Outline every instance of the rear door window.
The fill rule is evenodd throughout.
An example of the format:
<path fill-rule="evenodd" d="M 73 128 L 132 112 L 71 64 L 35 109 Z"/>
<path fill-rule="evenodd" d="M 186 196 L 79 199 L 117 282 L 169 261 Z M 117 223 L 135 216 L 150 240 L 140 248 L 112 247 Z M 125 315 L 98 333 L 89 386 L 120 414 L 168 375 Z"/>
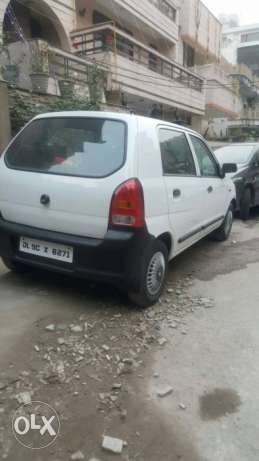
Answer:
<path fill-rule="evenodd" d="M 179 131 L 166 129 L 160 129 L 160 145 L 162 158 L 163 170 L 164 174 L 168 175 L 189 176 L 196 176 L 197 173 L 192 153 L 187 139 L 185 133 Z"/>
<path fill-rule="evenodd" d="M 35 120 L 21 132 L 8 149 L 5 156 L 5 160 L 8 167 L 21 170 L 55 174 L 88 177 L 104 177 L 110 175 L 122 167 L 125 161 L 126 149 L 126 125 L 122 121 L 94 118 L 66 117 L 68 118 L 50 118 Z"/>

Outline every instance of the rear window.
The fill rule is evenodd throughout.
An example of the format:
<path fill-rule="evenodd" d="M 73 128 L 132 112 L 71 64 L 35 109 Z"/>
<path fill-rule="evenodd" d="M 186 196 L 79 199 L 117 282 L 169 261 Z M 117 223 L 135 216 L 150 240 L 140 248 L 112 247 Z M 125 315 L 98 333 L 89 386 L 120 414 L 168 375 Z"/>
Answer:
<path fill-rule="evenodd" d="M 5 156 L 5 160 L 8 167 L 21 170 L 82 177 L 104 177 L 110 175 L 122 167 L 125 161 L 126 147 L 126 125 L 122 121 L 94 118 L 82 118 L 73 117 L 69 118 L 56 118 L 40 119 L 33 122 L 21 132 L 8 149 Z"/>

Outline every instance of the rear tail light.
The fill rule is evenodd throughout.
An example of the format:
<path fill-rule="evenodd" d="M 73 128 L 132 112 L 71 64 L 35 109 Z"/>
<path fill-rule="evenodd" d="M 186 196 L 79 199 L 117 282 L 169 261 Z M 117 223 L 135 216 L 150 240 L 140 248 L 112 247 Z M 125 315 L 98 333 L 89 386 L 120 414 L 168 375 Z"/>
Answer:
<path fill-rule="evenodd" d="M 144 205 L 144 201 L 143 190 L 140 182 L 136 179 L 130 179 L 124 183 L 119 186 L 114 192 L 111 204 L 109 224 L 113 226 L 136 228 L 141 228 L 145 226 Z"/>

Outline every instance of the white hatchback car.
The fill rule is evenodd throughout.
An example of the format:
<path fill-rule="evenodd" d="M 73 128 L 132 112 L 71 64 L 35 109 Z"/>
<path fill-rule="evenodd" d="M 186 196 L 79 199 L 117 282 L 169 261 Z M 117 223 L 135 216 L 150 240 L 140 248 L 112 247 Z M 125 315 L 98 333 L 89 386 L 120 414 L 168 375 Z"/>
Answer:
<path fill-rule="evenodd" d="M 212 233 L 219 240 L 227 239 L 231 231 L 235 201 L 235 186 L 224 174 L 236 171 L 235 164 L 219 165 L 202 137 L 194 131 L 166 122 L 127 114 L 96 112 L 62 112 L 41 115 L 33 119 L 10 144 L 0 159 L 0 255 L 8 268 L 15 271 L 22 271 L 30 266 L 112 283 L 127 290 L 132 300 L 141 306 L 151 305 L 159 299 L 166 279 L 168 261 L 205 236 Z"/>

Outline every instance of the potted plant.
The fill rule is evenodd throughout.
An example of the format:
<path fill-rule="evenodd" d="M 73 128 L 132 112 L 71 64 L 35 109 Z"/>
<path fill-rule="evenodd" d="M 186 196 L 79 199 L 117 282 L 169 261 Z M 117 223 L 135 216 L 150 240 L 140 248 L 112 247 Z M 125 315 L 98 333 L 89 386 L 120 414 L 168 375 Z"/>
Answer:
<path fill-rule="evenodd" d="M 64 76 L 64 78 L 60 79 L 59 80 L 59 87 L 61 96 L 65 98 L 69 97 L 73 97 L 74 95 L 75 84 L 73 80 L 68 76 Z"/>
<path fill-rule="evenodd" d="M 48 86 L 50 73 L 49 72 L 48 46 L 49 44 L 39 41 L 31 46 L 31 71 L 30 76 L 32 84 L 33 91 L 41 93 L 47 93 Z"/>

